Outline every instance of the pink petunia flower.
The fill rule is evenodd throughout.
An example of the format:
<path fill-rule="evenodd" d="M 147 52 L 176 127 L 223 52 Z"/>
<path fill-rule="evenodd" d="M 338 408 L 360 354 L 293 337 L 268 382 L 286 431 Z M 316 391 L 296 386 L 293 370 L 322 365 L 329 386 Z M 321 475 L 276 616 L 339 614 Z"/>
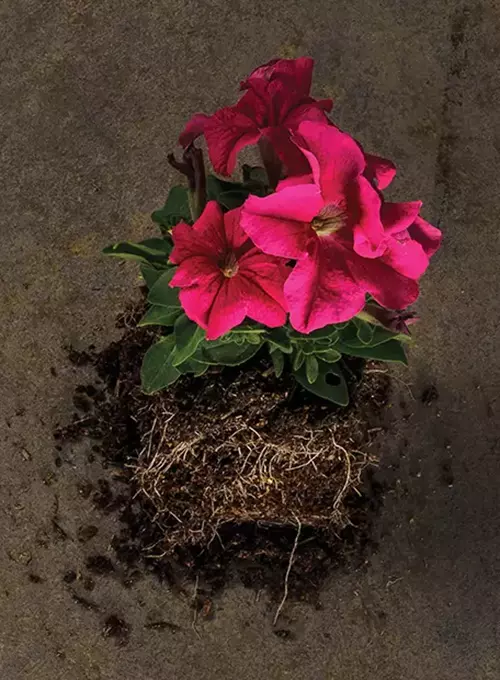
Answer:
<path fill-rule="evenodd" d="M 193 116 L 186 126 L 179 139 L 180 144 L 186 147 L 201 135 L 205 135 L 212 164 L 216 172 L 225 175 L 230 175 L 234 169 L 238 152 L 245 146 L 256 143 L 264 136 L 272 145 L 283 163 L 294 173 L 307 171 L 307 164 L 299 149 L 291 141 L 290 132 L 296 130 L 299 123 L 305 120 L 328 122 L 325 111 L 331 111 L 332 100 L 315 100 L 310 95 L 314 59 L 306 57 L 296 59 L 276 59 L 256 69 L 241 84 L 241 89 L 246 91 L 235 106 L 222 108 L 211 116 L 199 113 Z"/>
<path fill-rule="evenodd" d="M 334 127 L 310 122 L 299 124 L 297 140 L 310 164 L 313 176 L 292 177 L 280 183 L 277 192 L 264 198 L 250 196 L 242 208 L 241 226 L 263 252 L 298 261 L 285 284 L 285 295 L 293 327 L 301 332 L 307 333 L 330 324 L 349 320 L 364 307 L 366 293 L 370 293 L 378 303 L 389 309 L 403 309 L 415 301 L 419 292 L 417 280 L 427 267 L 430 256 L 439 246 L 441 232 L 418 217 L 421 202 L 399 203 L 383 203 L 379 193 L 365 175 L 367 164 L 361 148 L 351 137 Z"/>
<path fill-rule="evenodd" d="M 257 249 L 240 226 L 240 208 L 224 213 L 216 202 L 212 200 L 192 227 L 181 222 L 171 230 L 174 246 L 170 259 L 179 266 L 169 285 L 181 288 L 179 298 L 186 315 L 206 330 L 207 339 L 214 340 L 243 322 L 246 317 L 270 327 L 279 327 L 285 323 L 286 315 L 283 288 L 288 272 L 283 260 L 264 254 Z"/>

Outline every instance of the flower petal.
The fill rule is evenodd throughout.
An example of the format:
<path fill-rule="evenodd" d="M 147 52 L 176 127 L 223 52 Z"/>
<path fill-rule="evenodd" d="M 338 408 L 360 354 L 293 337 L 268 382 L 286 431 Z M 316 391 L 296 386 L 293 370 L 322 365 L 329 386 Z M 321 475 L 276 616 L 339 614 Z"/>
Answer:
<path fill-rule="evenodd" d="M 347 254 L 347 260 L 349 268 L 353 277 L 362 288 L 373 296 L 378 303 L 389 309 L 405 309 L 417 299 L 419 292 L 418 284 L 414 280 L 407 277 L 398 272 L 380 258 L 374 259 L 369 259 L 361 257 L 352 252 Z"/>
<path fill-rule="evenodd" d="M 334 240 L 325 240 L 315 244 L 309 256 L 298 261 L 285 284 L 285 296 L 288 303 L 291 325 L 300 332 L 307 333 L 333 323 L 339 323 L 349 320 L 363 308 L 365 301 L 365 294 L 346 269 L 342 249 L 337 246 Z"/>
<path fill-rule="evenodd" d="M 172 238 L 174 243 L 174 247 L 170 256 L 171 263 L 179 264 L 187 258 L 197 255 L 206 255 L 206 248 L 202 239 L 198 238 L 192 227 L 184 222 L 181 222 L 172 228 Z"/>
<path fill-rule="evenodd" d="M 350 194 L 349 207 L 355 217 L 353 228 L 354 248 L 355 252 L 366 258 L 377 258 L 385 251 L 387 239 L 382 223 L 380 214 L 381 208 L 381 199 L 379 194 L 364 176 L 359 176 L 356 181 L 355 190 Z"/>
<path fill-rule="evenodd" d="M 267 63 L 255 69 L 240 85 L 241 89 L 253 89 L 258 92 L 266 92 L 269 82 L 276 80 L 280 80 L 287 84 L 289 88 L 294 89 L 300 96 L 307 96 L 310 91 L 312 80 L 312 73 L 314 65 L 314 60 L 309 57 L 301 57 L 296 59 L 274 59 Z"/>
<path fill-rule="evenodd" d="M 286 304 L 283 290 L 285 282 L 289 275 L 291 270 L 282 259 L 262 253 L 257 248 L 253 248 L 238 260 L 239 270 L 243 275 L 252 280 L 269 296 L 279 303 L 282 308 L 286 308 Z"/>
<path fill-rule="evenodd" d="M 429 259 L 421 245 L 416 241 L 409 238 L 400 239 L 396 238 L 391 238 L 388 243 L 387 249 L 381 259 L 393 269 L 405 276 L 409 278 L 417 280 L 424 273 L 427 268 L 429 263 Z"/>
<path fill-rule="evenodd" d="M 269 281 L 266 282 L 260 277 L 254 279 L 249 270 L 244 270 L 239 278 L 242 295 L 245 301 L 246 315 L 252 319 L 269 327 L 278 327 L 284 325 L 286 321 L 286 313 L 283 299 L 283 303 L 279 302 L 274 295 L 268 295 Z M 273 293 L 283 298 L 283 291 L 277 288 Z"/>
<path fill-rule="evenodd" d="M 195 139 L 204 133 L 205 126 L 211 117 L 201 113 L 195 113 L 188 122 L 185 127 L 179 138 L 179 144 L 185 148 L 191 144 Z"/>
<path fill-rule="evenodd" d="M 393 235 L 405 230 L 415 221 L 422 205 L 422 201 L 415 201 L 411 202 L 406 202 L 396 203 L 384 202 L 381 207 L 381 218 L 386 233 Z"/>
<path fill-rule="evenodd" d="M 202 214 L 192 227 L 182 222 L 172 228 L 172 238 L 174 242 L 174 248 L 169 259 L 175 264 L 179 264 L 187 258 L 197 255 L 208 257 L 217 257 L 226 251 L 226 239 L 224 229 L 223 213 L 216 201 L 209 201 Z"/>
<path fill-rule="evenodd" d="M 288 129 L 295 130 L 301 122 L 306 121 L 318 122 L 324 124 L 329 124 L 329 120 L 325 113 L 331 111 L 334 102 L 330 99 L 316 100 L 312 98 L 307 98 L 309 99 L 290 110 L 284 122 Z"/>
<path fill-rule="evenodd" d="M 222 286 L 225 279 L 221 272 L 214 272 L 212 277 L 205 279 L 202 285 L 196 285 L 186 288 L 182 288 L 179 293 L 179 300 L 184 311 L 189 318 L 203 328 L 206 329 L 208 325 L 211 310 Z"/>
<path fill-rule="evenodd" d="M 185 260 L 178 266 L 169 286 L 185 288 L 195 285 L 204 285 L 210 282 L 214 275 L 220 276 L 220 271 L 217 265 L 217 261 L 204 255 L 195 255 Z"/>
<path fill-rule="evenodd" d="M 365 154 L 366 167 L 364 173 L 366 178 L 380 190 L 384 190 L 392 181 L 396 174 L 396 167 L 391 161 L 375 155 Z"/>
<path fill-rule="evenodd" d="M 226 247 L 235 252 L 240 250 L 244 246 L 246 242 L 249 242 L 249 238 L 241 226 L 241 208 L 236 208 L 225 213 L 224 218 L 224 227 L 226 242 Z"/>
<path fill-rule="evenodd" d="M 287 175 L 302 175 L 310 173 L 310 167 L 307 159 L 301 149 L 293 142 L 290 131 L 283 126 L 274 126 L 266 129 L 265 133 L 272 145 L 275 152 L 285 167 Z"/>
<path fill-rule="evenodd" d="M 238 152 L 243 148 L 258 141 L 260 133 L 255 123 L 249 117 L 238 111 L 236 107 L 226 107 L 216 112 L 205 125 L 205 137 L 207 142 L 210 158 L 216 172 L 226 176 L 231 174 L 234 169 Z"/>
<path fill-rule="evenodd" d="M 239 112 L 246 116 L 255 123 L 258 128 L 262 129 L 268 126 L 269 108 L 269 103 L 267 97 L 263 97 L 253 90 L 251 88 L 240 98 L 234 108 Z"/>
<path fill-rule="evenodd" d="M 325 202 L 334 203 L 344 196 L 346 187 L 362 173 L 365 167 L 364 155 L 354 139 L 334 126 L 315 122 L 305 121 L 299 124 L 297 142 L 308 158 L 315 180 L 319 184 Z"/>
<path fill-rule="evenodd" d="M 281 190 L 262 198 L 252 195 L 251 194 L 243 206 L 243 210 L 249 210 L 260 215 L 309 223 L 320 212 L 324 205 L 324 202 L 318 189 L 314 184 L 305 184 L 301 183 L 293 186 L 288 186 Z"/>
<path fill-rule="evenodd" d="M 259 248 L 266 253 L 288 258 L 298 258 L 305 254 L 309 240 L 316 236 L 310 224 L 311 220 L 317 215 L 323 206 L 323 202 L 316 186 L 311 184 L 289 187 L 263 198 L 251 195 L 243 205 L 241 219 L 241 226 Z"/>
<path fill-rule="evenodd" d="M 247 314 L 247 305 L 245 301 L 244 282 L 240 276 L 237 275 L 231 278 L 224 277 L 219 289 L 208 314 L 208 322 L 206 328 L 206 336 L 208 340 L 213 340 L 228 332 L 228 331 L 242 323 Z"/>
<path fill-rule="evenodd" d="M 421 217 L 417 217 L 412 225 L 408 228 L 408 232 L 411 238 L 421 244 L 427 256 L 430 257 L 437 251 L 440 246 L 442 238 L 442 234 L 440 230 L 429 223 Z"/>
<path fill-rule="evenodd" d="M 313 184 L 314 182 L 312 174 L 308 174 L 292 176 L 286 178 L 280 181 L 277 186 L 276 191 L 281 191 L 286 188 L 295 186 L 303 184 Z M 310 170 L 310 168 L 307 169 Z"/>

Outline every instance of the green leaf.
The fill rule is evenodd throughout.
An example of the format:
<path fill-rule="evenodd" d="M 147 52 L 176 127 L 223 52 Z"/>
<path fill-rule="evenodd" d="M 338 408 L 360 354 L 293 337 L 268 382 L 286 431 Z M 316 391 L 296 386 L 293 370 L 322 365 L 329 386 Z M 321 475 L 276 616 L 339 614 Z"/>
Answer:
<path fill-rule="evenodd" d="M 250 192 L 245 189 L 237 189 L 221 193 L 218 200 L 221 205 L 228 210 L 231 210 L 242 206 L 248 197 Z"/>
<path fill-rule="evenodd" d="M 279 349 L 283 352 L 287 354 L 291 354 L 293 350 L 290 339 L 289 335 L 284 327 L 279 327 L 268 331 L 267 338 L 270 345 Z"/>
<path fill-rule="evenodd" d="M 239 365 L 249 360 L 259 351 L 261 344 L 257 345 L 249 344 L 238 345 L 235 343 L 221 343 L 218 341 L 204 341 L 199 347 L 194 357 L 196 361 L 200 361 L 212 365 L 219 365 L 234 366 Z"/>
<path fill-rule="evenodd" d="M 372 325 L 358 318 L 354 318 L 353 321 L 357 329 L 357 337 L 363 345 L 370 345 L 373 339 L 375 326 Z"/>
<path fill-rule="evenodd" d="M 410 336 L 394 333 L 380 326 L 372 326 L 373 330 L 373 334 L 368 346 L 372 347 L 385 343 L 391 340 L 395 340 L 404 342 L 408 342 L 411 340 Z M 358 329 L 356 323 L 351 323 L 341 332 L 341 341 L 342 345 L 346 345 L 353 348 L 362 348 L 368 345 L 358 338 Z"/>
<path fill-rule="evenodd" d="M 189 193 L 187 188 L 179 185 L 173 187 L 170 191 L 165 205 L 160 209 L 153 212 L 151 216 L 153 221 L 158 224 L 164 234 L 181 221 L 189 223 L 192 221 L 189 203 Z"/>
<path fill-rule="evenodd" d="M 295 354 L 293 361 L 293 367 L 294 371 L 299 369 L 301 367 L 305 360 L 306 356 L 300 349 L 298 349 Z"/>
<path fill-rule="evenodd" d="M 311 384 L 315 383 L 318 377 L 319 369 L 319 365 L 318 360 L 313 356 L 311 355 L 306 357 L 305 367 L 306 369 L 306 377 L 309 383 Z"/>
<path fill-rule="evenodd" d="M 334 363 L 340 360 L 342 354 L 334 348 L 328 348 L 326 349 L 317 351 L 317 356 L 323 361 L 330 363 Z"/>
<path fill-rule="evenodd" d="M 400 340 L 392 339 L 375 346 L 366 346 L 356 347 L 345 345 L 336 346 L 338 350 L 347 355 L 368 359 L 401 363 L 407 365 L 407 358 L 403 347 Z"/>
<path fill-rule="evenodd" d="M 142 327 L 152 325 L 173 326 L 176 320 L 181 312 L 181 308 L 172 308 L 160 306 L 151 306 L 146 312 L 142 318 L 138 323 L 138 327 Z"/>
<path fill-rule="evenodd" d="M 169 335 L 164 337 L 149 348 L 144 357 L 141 369 L 141 381 L 144 392 L 151 394 L 168 386 L 175 382 L 181 373 L 172 365 L 171 357 L 175 344 L 175 339 L 173 335 Z"/>
<path fill-rule="evenodd" d="M 150 291 L 147 299 L 150 304 L 171 308 L 180 308 L 181 306 L 179 300 L 178 289 L 170 287 L 170 283 L 175 273 L 175 268 L 170 268 L 170 269 L 161 274 L 161 275 L 152 287 Z"/>
<path fill-rule="evenodd" d="M 242 205 L 250 193 L 249 189 L 240 183 L 226 181 L 212 175 L 207 176 L 207 196 L 208 200 L 215 200 L 225 208 L 229 210 L 236 208 Z"/>
<path fill-rule="evenodd" d="M 289 333 L 292 338 L 305 341 L 308 340 L 332 339 L 335 339 L 338 335 L 338 325 L 329 325 L 319 329 L 315 330 L 308 334 L 304 334 L 297 331 L 293 329 L 290 329 Z"/>
<path fill-rule="evenodd" d="M 256 345 L 260 345 L 262 344 L 262 340 L 257 334 L 253 333 L 246 333 L 243 337 L 245 338 L 244 339 L 247 343 Z"/>
<path fill-rule="evenodd" d="M 195 377 L 198 377 L 204 374 L 208 369 L 210 365 L 196 361 L 191 358 L 189 358 L 176 368 L 183 374 L 194 374 Z"/>
<path fill-rule="evenodd" d="M 297 349 L 301 351 L 306 355 L 310 355 L 314 354 L 316 350 L 316 346 L 314 342 L 313 341 L 309 341 L 305 340 L 307 341 L 303 341 L 297 342 L 296 340 Z"/>
<path fill-rule="evenodd" d="M 196 351 L 198 346 L 205 336 L 205 330 L 192 321 L 183 313 L 176 321 L 174 326 L 175 344 L 175 350 L 172 355 L 172 362 L 173 366 L 178 366 L 191 357 Z"/>
<path fill-rule="evenodd" d="M 241 334 L 247 335 L 248 334 L 260 334 L 264 333 L 267 329 L 263 326 L 257 323 L 258 322 L 247 321 L 234 328 L 222 337 L 233 339 L 236 335 Z"/>
<path fill-rule="evenodd" d="M 144 263 L 167 266 L 170 253 L 172 249 L 171 243 L 165 239 L 159 238 L 152 238 L 137 243 L 125 241 L 110 245 L 104 248 L 102 252 L 104 255 L 116 257 L 123 259 L 137 261 Z"/>
<path fill-rule="evenodd" d="M 349 396 L 347 386 L 342 372 L 340 368 L 337 364 L 330 364 L 318 361 L 318 375 L 316 380 L 311 384 L 308 379 L 305 364 L 298 370 L 294 374 L 298 382 L 305 388 L 314 394 L 329 401 L 342 406 L 346 406 L 349 401 Z"/>
<path fill-rule="evenodd" d="M 401 333 L 394 333 L 384 328 L 379 326 L 375 326 L 372 340 L 370 344 L 372 346 L 378 345 L 386 342 L 389 340 L 396 340 L 405 343 L 411 343 L 411 336 Z"/>
<path fill-rule="evenodd" d="M 142 264 L 140 268 L 141 275 L 147 285 L 148 289 L 151 289 L 163 272 L 163 269 L 158 269 L 148 264 Z"/>
<path fill-rule="evenodd" d="M 273 364 L 275 374 L 278 379 L 283 373 L 285 362 L 284 354 L 279 349 L 275 349 L 275 350 L 271 352 L 271 357 Z"/>

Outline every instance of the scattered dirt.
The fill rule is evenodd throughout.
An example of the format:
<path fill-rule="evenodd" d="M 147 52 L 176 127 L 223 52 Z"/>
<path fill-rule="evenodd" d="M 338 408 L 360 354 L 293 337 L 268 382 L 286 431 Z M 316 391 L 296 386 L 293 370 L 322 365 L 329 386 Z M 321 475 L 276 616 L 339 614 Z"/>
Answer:
<path fill-rule="evenodd" d="M 81 482 L 77 492 L 104 513 L 118 513 L 123 528 L 112 541 L 118 565 L 101 555 L 87 557 L 86 567 L 91 573 L 103 575 L 117 571 L 128 588 L 148 569 L 183 592 L 187 573 L 197 582 L 191 605 L 199 617 L 212 618 L 216 611 L 209 596 L 236 575 L 245 586 L 281 593 L 293 546 L 294 563 L 289 578 L 289 595 L 295 596 L 314 591 L 332 567 L 363 565 L 367 549 L 372 547 L 372 522 L 382 501 L 382 491 L 373 474 L 377 438 L 384 429 L 383 409 L 387 400 L 389 378 L 384 372 L 367 370 L 357 359 L 346 365 L 352 396 L 350 407 L 341 410 L 302 390 L 291 378 L 276 379 L 264 356 L 257 356 L 249 367 L 214 370 L 200 378 L 186 377 L 159 395 L 147 396 L 140 391 L 140 365 L 145 351 L 154 338 L 154 331 L 135 328 L 136 313 L 123 317 L 124 337 L 98 354 L 92 348 L 82 354 L 71 350 L 71 360 L 77 365 L 94 364 L 100 379 L 93 385 L 78 386 L 73 403 L 78 410 L 72 423 L 55 431 L 59 451 L 70 441 L 86 438 L 92 441 L 92 456 L 99 455 L 106 470 L 96 485 Z M 106 634 L 123 642 L 129 634 L 115 619 L 105 626 Z M 77 534 L 78 541 L 87 542 L 97 533 L 97 527 L 81 527 Z"/>
<path fill-rule="evenodd" d="M 421 402 L 426 405 L 429 406 L 437 400 L 439 396 L 437 389 L 434 385 L 430 385 L 424 389 L 421 395 Z"/>
<path fill-rule="evenodd" d="M 102 633 L 104 637 L 115 639 L 116 643 L 121 646 L 128 644 L 130 631 L 129 625 L 121 618 L 115 615 L 110 615 L 105 620 Z"/>

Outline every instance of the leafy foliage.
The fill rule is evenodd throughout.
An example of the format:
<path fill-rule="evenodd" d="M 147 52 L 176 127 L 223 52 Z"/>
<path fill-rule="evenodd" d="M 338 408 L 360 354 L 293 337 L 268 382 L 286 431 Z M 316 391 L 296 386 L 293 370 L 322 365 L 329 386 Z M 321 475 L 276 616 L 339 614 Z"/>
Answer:
<path fill-rule="evenodd" d="M 361 330 L 365 343 L 358 338 L 358 319 L 345 324 L 331 326 L 306 336 L 295 331 L 288 326 L 277 329 L 269 329 L 258 324 L 243 324 L 215 341 L 206 340 L 203 330 L 181 313 L 176 318 L 173 332 L 161 339 L 159 348 L 146 354 L 142 375 L 144 391 L 151 393 L 168 386 L 180 375 L 188 373 L 200 375 L 211 366 L 235 366 L 245 363 L 264 347 L 269 351 L 276 377 L 280 377 L 288 366 L 301 386 L 322 398 L 342 406 L 348 404 L 349 396 L 341 360 L 343 355 L 407 363 L 402 341 L 408 339 L 375 326 Z M 171 321 L 169 307 L 153 306 L 140 323 L 144 325 L 151 322 L 157 314 L 158 325 L 169 325 L 161 320 Z M 160 309 L 165 310 L 165 316 L 161 315 Z"/>
<path fill-rule="evenodd" d="M 158 268 L 163 266 L 167 266 L 169 256 L 172 250 L 172 244 L 170 240 L 165 238 L 152 238 L 136 243 L 125 241 L 108 246 L 103 249 L 103 254 L 127 260 L 133 260 L 142 264 L 146 264 L 154 268 Z"/>

